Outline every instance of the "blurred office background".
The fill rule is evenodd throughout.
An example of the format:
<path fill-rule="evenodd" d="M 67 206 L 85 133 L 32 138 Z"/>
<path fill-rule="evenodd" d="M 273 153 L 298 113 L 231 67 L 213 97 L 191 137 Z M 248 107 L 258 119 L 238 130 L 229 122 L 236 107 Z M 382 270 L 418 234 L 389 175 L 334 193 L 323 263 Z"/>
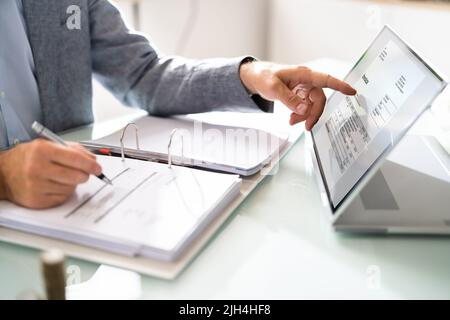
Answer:
<path fill-rule="evenodd" d="M 165 54 L 183 55 L 192 58 L 227 57 L 250 55 L 282 63 L 298 64 L 321 58 L 332 58 L 353 62 L 358 58 L 384 24 L 388 24 L 396 30 L 445 75 L 450 75 L 450 39 L 447 35 L 450 31 L 450 1 L 390 0 L 116 0 L 114 2 L 121 10 L 125 19 L 130 26 L 149 36 L 158 49 Z M 124 111 L 116 101 L 96 84 L 94 98 L 95 112 L 97 119 L 106 119 L 120 115 Z"/>

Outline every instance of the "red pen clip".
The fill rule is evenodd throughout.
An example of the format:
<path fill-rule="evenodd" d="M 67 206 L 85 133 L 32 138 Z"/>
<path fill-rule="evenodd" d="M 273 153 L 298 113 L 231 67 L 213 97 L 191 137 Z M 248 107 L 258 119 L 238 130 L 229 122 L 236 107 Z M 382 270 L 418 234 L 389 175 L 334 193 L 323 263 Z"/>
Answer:
<path fill-rule="evenodd" d="M 111 156 L 111 151 L 107 148 L 102 148 L 97 151 L 102 155 L 106 155 Z"/>

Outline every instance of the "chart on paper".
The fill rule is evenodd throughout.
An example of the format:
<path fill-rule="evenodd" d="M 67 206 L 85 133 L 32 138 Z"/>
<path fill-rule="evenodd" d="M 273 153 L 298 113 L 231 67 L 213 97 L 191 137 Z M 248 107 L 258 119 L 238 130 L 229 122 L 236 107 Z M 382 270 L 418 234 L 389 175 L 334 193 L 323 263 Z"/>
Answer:
<path fill-rule="evenodd" d="M 192 241 L 215 216 L 220 213 L 224 205 L 229 203 L 239 193 L 241 181 L 237 175 L 223 174 L 176 166 L 169 167 L 165 164 L 127 159 L 123 163 L 120 158 L 98 156 L 97 159 L 106 175 L 111 178 L 113 185 L 108 185 L 93 176 L 85 183 L 79 186 L 71 198 L 63 205 L 38 212 L 17 206 L 6 202 L 0 215 L 0 224 L 6 224 L 10 227 L 43 235 L 128 255 L 140 254 L 163 259 L 170 259 L 182 251 L 181 244 L 186 245 Z"/>
<path fill-rule="evenodd" d="M 148 163 L 147 166 L 133 167 L 125 167 L 114 176 L 112 176 L 113 185 L 103 185 L 94 190 L 91 189 L 78 199 L 78 204 L 69 211 L 63 218 L 69 223 L 86 226 L 90 226 L 95 230 L 113 229 L 122 228 L 126 225 L 131 230 L 143 229 L 147 226 L 158 222 L 161 209 L 175 211 L 180 214 L 185 211 L 196 219 L 198 214 L 203 214 L 206 205 L 204 195 L 210 193 L 205 191 L 205 186 L 200 185 L 202 180 L 197 180 L 198 175 L 191 170 L 183 170 L 179 168 L 170 169 L 166 166 L 158 166 L 155 171 L 151 169 L 155 166 Z"/>
<path fill-rule="evenodd" d="M 135 192 L 153 177 L 157 174 L 152 171 L 147 172 L 127 167 L 120 171 L 116 176 L 112 178 L 113 186 L 108 185 L 106 184 L 93 193 L 86 195 L 85 199 L 67 214 L 65 216 L 66 219 L 82 219 L 90 221 L 92 223 L 98 223 L 108 215 L 113 210 Z"/>

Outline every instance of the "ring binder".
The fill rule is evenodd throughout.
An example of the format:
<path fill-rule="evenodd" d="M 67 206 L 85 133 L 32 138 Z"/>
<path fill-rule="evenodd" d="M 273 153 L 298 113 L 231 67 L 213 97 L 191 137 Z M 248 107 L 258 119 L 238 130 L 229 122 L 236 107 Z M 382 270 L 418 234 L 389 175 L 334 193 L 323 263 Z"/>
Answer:
<path fill-rule="evenodd" d="M 122 162 L 125 162 L 125 158 L 124 145 L 123 140 L 125 136 L 125 134 L 129 126 L 134 126 L 135 130 L 136 148 L 138 150 L 140 150 L 139 143 L 139 128 L 136 123 L 132 122 L 133 123 L 128 123 L 124 128 L 120 139 L 121 153 Z"/>
<path fill-rule="evenodd" d="M 132 122 L 130 123 L 129 123 L 123 128 L 122 133 L 120 140 L 121 158 L 123 163 L 124 161 L 125 163 L 125 148 L 123 140 L 124 140 L 127 129 L 132 125 L 135 129 L 136 150 L 140 150 L 139 141 L 139 128 L 136 123 Z M 168 167 L 171 168 L 173 162 L 172 157 L 172 142 L 174 137 L 177 132 L 178 128 L 174 128 L 176 129 L 173 129 L 170 135 L 167 148 L 168 160 Z M 181 134 L 181 158 L 184 159 L 184 138 Z"/>
<path fill-rule="evenodd" d="M 172 150 L 171 150 L 173 138 L 178 129 L 179 128 L 174 128 L 176 129 L 173 129 L 170 135 L 168 144 L 167 148 L 168 156 L 168 167 L 171 168 L 172 164 Z M 181 136 L 181 156 L 184 160 L 184 138 L 185 137 Z"/>
<path fill-rule="evenodd" d="M 259 172 L 270 162 L 277 157 L 277 153 L 288 146 L 290 140 L 289 131 L 285 125 L 284 118 L 279 117 L 274 125 L 273 119 L 266 117 L 256 123 L 248 123 L 244 126 L 233 126 L 231 122 L 240 123 L 241 114 L 239 117 L 229 119 L 230 124 L 220 125 L 216 123 L 220 119 L 208 121 L 195 121 L 195 119 L 181 118 L 161 118 L 149 116 L 132 121 L 135 125 L 130 124 L 124 132 L 124 127 L 109 135 L 97 140 L 88 141 L 81 143 L 88 148 L 96 150 L 107 148 L 112 152 L 130 158 L 168 164 L 169 160 L 168 148 L 169 149 L 171 166 L 177 165 L 249 176 Z M 136 139 L 139 146 L 138 150 L 133 146 L 135 137 L 126 132 L 132 125 L 136 129 L 135 124 L 139 127 Z M 175 139 L 179 139 L 178 135 L 183 136 L 183 150 L 177 150 L 181 148 Z M 292 130 L 297 138 L 304 130 L 298 127 Z M 267 132 L 261 127 L 272 128 Z M 213 139 L 203 141 L 205 137 Z M 236 152 L 242 149 L 246 152 Z M 181 158 L 179 152 L 184 152 Z"/>

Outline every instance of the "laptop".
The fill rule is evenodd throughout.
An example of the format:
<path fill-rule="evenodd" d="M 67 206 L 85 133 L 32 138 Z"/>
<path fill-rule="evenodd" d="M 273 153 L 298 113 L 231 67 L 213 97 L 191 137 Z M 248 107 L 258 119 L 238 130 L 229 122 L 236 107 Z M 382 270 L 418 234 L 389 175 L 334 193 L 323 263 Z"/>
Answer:
<path fill-rule="evenodd" d="M 337 92 L 332 94 L 328 100 L 324 113 L 309 135 L 311 152 L 321 192 L 323 206 L 330 215 L 333 228 L 339 231 L 393 233 L 450 234 L 450 181 L 447 169 L 450 165 L 448 155 L 438 156 L 423 137 L 412 138 L 406 134 L 413 125 L 428 109 L 434 100 L 446 87 L 447 82 L 389 27 L 385 26 L 344 79 L 358 90 L 357 96 L 349 97 Z M 426 168 L 421 170 L 407 164 L 410 159 L 429 157 L 422 161 Z M 395 154 L 407 161 L 397 161 L 389 159 Z"/>

